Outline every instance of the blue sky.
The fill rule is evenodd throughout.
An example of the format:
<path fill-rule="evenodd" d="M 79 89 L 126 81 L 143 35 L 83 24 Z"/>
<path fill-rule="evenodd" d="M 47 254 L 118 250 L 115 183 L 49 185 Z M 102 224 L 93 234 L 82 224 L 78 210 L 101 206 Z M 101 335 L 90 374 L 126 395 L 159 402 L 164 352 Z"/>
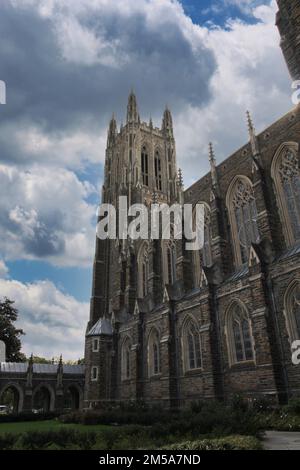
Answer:
<path fill-rule="evenodd" d="M 289 79 L 279 46 L 279 37 L 275 25 L 276 4 L 274 0 L 182 0 L 116 0 L 112 3 L 105 0 L 3 0 L 0 6 L 0 80 L 5 80 L 7 87 L 7 104 L 0 107 L 0 293 L 14 299 L 20 311 L 20 324 L 25 330 L 24 351 L 50 357 L 62 354 L 69 359 L 76 359 L 83 355 L 84 332 L 89 310 L 95 230 L 95 214 L 101 191 L 107 124 L 113 111 L 119 123 L 124 120 L 128 93 L 132 86 L 136 93 L 142 119 L 147 121 L 151 114 L 156 126 L 160 124 L 164 107 L 167 102 L 173 113 L 179 165 L 183 168 L 185 184 L 189 185 L 208 171 L 207 142 L 213 141 L 219 162 L 248 140 L 244 116 L 246 109 L 251 109 L 258 132 L 291 108 Z"/>

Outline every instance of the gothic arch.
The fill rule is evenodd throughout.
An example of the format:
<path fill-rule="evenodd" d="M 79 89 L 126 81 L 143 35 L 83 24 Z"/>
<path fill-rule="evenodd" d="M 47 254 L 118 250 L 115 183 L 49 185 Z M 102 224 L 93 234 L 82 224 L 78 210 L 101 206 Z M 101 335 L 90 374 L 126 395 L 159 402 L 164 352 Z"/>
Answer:
<path fill-rule="evenodd" d="M 194 280 L 194 286 L 199 288 L 201 281 L 201 264 L 204 266 L 211 266 L 212 262 L 211 234 L 211 211 L 210 207 L 207 203 L 199 200 L 196 204 L 200 204 L 204 205 L 204 212 L 205 210 L 204 219 L 204 233 L 203 248 L 200 250 L 193 250 L 192 253 L 193 270 Z M 196 218 L 196 205 L 193 209 L 193 230 L 195 230 Z"/>
<path fill-rule="evenodd" d="M 17 400 L 17 404 L 16 408 L 18 409 L 15 411 L 19 413 L 23 411 L 24 399 L 24 392 L 22 387 L 17 383 L 12 381 L 13 382 L 9 382 L 2 387 L 0 391 L 0 404 L 4 393 L 9 389 L 13 389 L 18 395 Z"/>
<path fill-rule="evenodd" d="M 248 310 L 245 304 L 238 299 L 234 299 L 230 303 L 225 312 L 225 333 L 227 345 L 229 364 L 231 366 L 237 363 L 255 361 L 254 342 L 250 317 Z"/>
<path fill-rule="evenodd" d="M 192 315 L 188 314 L 185 318 L 182 324 L 181 331 L 182 362 L 183 366 L 183 372 L 185 373 L 191 370 L 199 369 L 203 369 L 202 348 L 202 342 L 201 335 L 198 322 Z"/>
<path fill-rule="evenodd" d="M 149 252 L 150 246 L 148 241 L 143 241 L 138 250 L 137 259 L 138 284 L 138 293 L 137 298 L 144 298 L 148 293 L 148 281 L 150 273 Z"/>
<path fill-rule="evenodd" d="M 72 404 L 71 409 L 80 409 L 82 408 L 83 398 L 83 391 L 81 387 L 76 383 L 71 383 L 65 388 L 64 395 L 66 398 L 69 393 L 71 394 L 71 398 Z"/>
<path fill-rule="evenodd" d="M 228 188 L 226 196 L 226 205 L 228 212 L 231 231 L 232 241 L 235 263 L 237 267 L 242 265 L 248 261 L 249 254 L 252 243 L 258 243 L 259 239 L 259 233 L 257 223 L 257 212 L 253 189 L 253 185 L 250 179 L 243 175 L 236 175 L 232 180 Z"/>
<path fill-rule="evenodd" d="M 150 167 L 150 146 L 144 140 L 141 145 L 140 157 L 141 159 L 141 174 L 142 184 L 145 186 L 149 186 L 150 172 L 149 173 Z"/>
<path fill-rule="evenodd" d="M 43 389 L 47 391 L 49 400 L 48 411 L 54 411 L 55 407 L 55 393 L 52 387 L 46 383 L 41 383 L 33 390 L 32 397 L 33 402 L 34 404 L 34 400 L 37 393 L 43 390 Z"/>
<path fill-rule="evenodd" d="M 154 325 L 150 330 L 148 335 L 147 342 L 147 356 L 148 376 L 151 377 L 159 375 L 161 371 L 161 357 L 160 338 L 161 336 L 159 330 Z"/>
<path fill-rule="evenodd" d="M 163 190 L 163 165 L 162 152 L 160 147 L 156 146 L 154 150 L 154 157 L 153 161 L 154 165 L 154 174 L 155 184 L 156 190 L 161 191 Z"/>
<path fill-rule="evenodd" d="M 300 240 L 300 187 L 299 154 L 299 144 L 295 142 L 286 142 L 281 144 L 274 155 L 271 167 L 271 176 L 274 184 L 277 203 L 287 246 L 293 245 L 295 242 Z M 298 203 L 294 209 L 291 208 L 291 200 L 289 203 L 285 192 L 292 190 L 295 200 L 296 192 L 298 193 Z M 298 188 L 293 187 L 293 182 L 296 178 L 294 177 L 298 177 Z M 289 188 L 284 189 L 284 184 L 288 184 Z M 291 210 L 293 210 L 295 216 L 291 217 Z"/>
<path fill-rule="evenodd" d="M 130 336 L 129 335 L 125 335 L 121 344 L 121 380 L 123 381 L 130 380 L 131 376 L 131 356 L 132 340 Z"/>
<path fill-rule="evenodd" d="M 163 262 L 163 274 L 164 284 L 173 284 L 176 280 L 177 277 L 176 272 L 177 255 L 176 242 L 172 237 L 170 240 L 162 240 L 162 245 L 161 243 L 162 248 Z"/>
<path fill-rule="evenodd" d="M 300 339 L 300 278 L 293 280 L 289 285 L 285 292 L 284 297 L 284 313 L 288 334 L 291 345 L 293 341 Z"/>

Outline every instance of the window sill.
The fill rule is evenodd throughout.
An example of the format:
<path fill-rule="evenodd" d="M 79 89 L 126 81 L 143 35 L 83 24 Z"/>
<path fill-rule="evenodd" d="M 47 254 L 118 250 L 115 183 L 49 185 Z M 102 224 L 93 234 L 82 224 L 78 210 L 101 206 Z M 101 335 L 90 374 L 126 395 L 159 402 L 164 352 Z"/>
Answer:
<path fill-rule="evenodd" d="M 249 367 L 254 369 L 256 366 L 256 364 L 254 360 L 247 360 L 249 361 L 244 361 L 235 363 L 230 365 L 229 368 L 231 370 L 239 370 L 245 368 L 249 368 Z"/>
<path fill-rule="evenodd" d="M 162 376 L 162 375 L 160 372 L 159 374 L 151 375 L 149 378 L 150 382 L 151 381 L 159 380 Z"/>
<path fill-rule="evenodd" d="M 121 383 L 127 385 L 125 384 L 129 384 L 131 381 L 131 379 L 129 378 L 125 378 L 127 379 L 121 379 Z"/>
<path fill-rule="evenodd" d="M 193 369 L 190 369 L 185 371 L 184 374 L 186 376 L 198 375 L 203 372 L 203 368 L 197 368 Z"/>

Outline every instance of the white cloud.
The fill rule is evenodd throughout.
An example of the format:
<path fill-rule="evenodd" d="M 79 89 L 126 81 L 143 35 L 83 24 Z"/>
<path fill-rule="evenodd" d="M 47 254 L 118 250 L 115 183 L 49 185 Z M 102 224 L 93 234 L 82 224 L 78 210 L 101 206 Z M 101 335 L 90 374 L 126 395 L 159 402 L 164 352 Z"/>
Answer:
<path fill-rule="evenodd" d="M 20 129 L 18 128 L 12 131 L 14 138 L 14 145 L 18 147 L 18 152 L 24 156 L 23 165 L 26 164 L 25 158 L 28 156 L 35 162 L 44 166 L 63 166 L 74 169 L 84 168 L 87 163 L 95 163 L 104 162 L 105 156 L 105 149 L 107 133 L 105 129 L 99 129 L 97 134 L 88 128 L 84 130 L 76 129 L 71 132 L 49 133 L 45 132 L 42 128 L 33 124 L 28 124 Z"/>
<path fill-rule="evenodd" d="M 90 265 L 92 258 L 95 234 L 94 221 L 96 208 L 85 200 L 95 190 L 91 184 L 80 181 L 73 172 L 59 168 L 52 168 L 34 167 L 30 171 L 19 171 L 15 168 L 0 165 L 0 184 L 2 195 L 0 202 L 0 252 L 8 259 L 44 259 L 58 265 L 77 266 Z"/>
<path fill-rule="evenodd" d="M 79 302 L 72 297 L 62 292 L 50 281 L 41 281 L 34 283 L 26 284 L 12 280 L 8 280 L 0 279 L 0 286 L 1 298 L 6 297 L 15 301 L 16 308 L 19 309 L 19 317 L 17 325 L 25 331 L 26 335 L 22 337 L 23 352 L 27 355 L 31 354 L 44 356 L 48 358 L 55 357 L 62 353 L 65 360 L 75 360 L 83 356 L 84 352 L 84 333 L 88 317 L 89 305 L 86 303 Z"/>
<path fill-rule="evenodd" d="M 0 259 L 0 278 L 5 278 L 7 276 L 8 272 L 8 268 L 3 260 Z"/>
<path fill-rule="evenodd" d="M 180 164 L 184 169 L 186 183 L 190 183 L 208 171 L 208 142 L 213 141 L 216 147 L 217 158 L 219 163 L 242 145 L 247 142 L 248 138 L 245 114 L 247 109 L 251 110 L 258 133 L 292 108 L 290 82 L 286 66 L 279 45 L 279 36 L 274 20 L 277 8 L 274 1 L 268 5 L 260 6 L 254 9 L 253 13 L 260 21 L 255 24 L 247 24 L 238 20 L 231 20 L 226 29 L 216 28 L 209 31 L 206 45 L 214 52 L 217 63 L 217 70 L 212 79 L 211 86 L 212 98 L 206 106 L 202 108 L 190 106 L 183 109 L 175 118 L 178 155 Z"/>

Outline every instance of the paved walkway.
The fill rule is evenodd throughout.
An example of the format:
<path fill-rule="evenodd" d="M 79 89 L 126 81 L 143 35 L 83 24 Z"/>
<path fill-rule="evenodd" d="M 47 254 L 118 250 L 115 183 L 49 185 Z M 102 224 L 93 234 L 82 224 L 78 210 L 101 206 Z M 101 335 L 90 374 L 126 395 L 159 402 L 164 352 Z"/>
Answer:
<path fill-rule="evenodd" d="M 300 450 L 300 432 L 290 432 L 270 431 L 266 431 L 265 436 L 263 442 L 265 450 Z"/>

